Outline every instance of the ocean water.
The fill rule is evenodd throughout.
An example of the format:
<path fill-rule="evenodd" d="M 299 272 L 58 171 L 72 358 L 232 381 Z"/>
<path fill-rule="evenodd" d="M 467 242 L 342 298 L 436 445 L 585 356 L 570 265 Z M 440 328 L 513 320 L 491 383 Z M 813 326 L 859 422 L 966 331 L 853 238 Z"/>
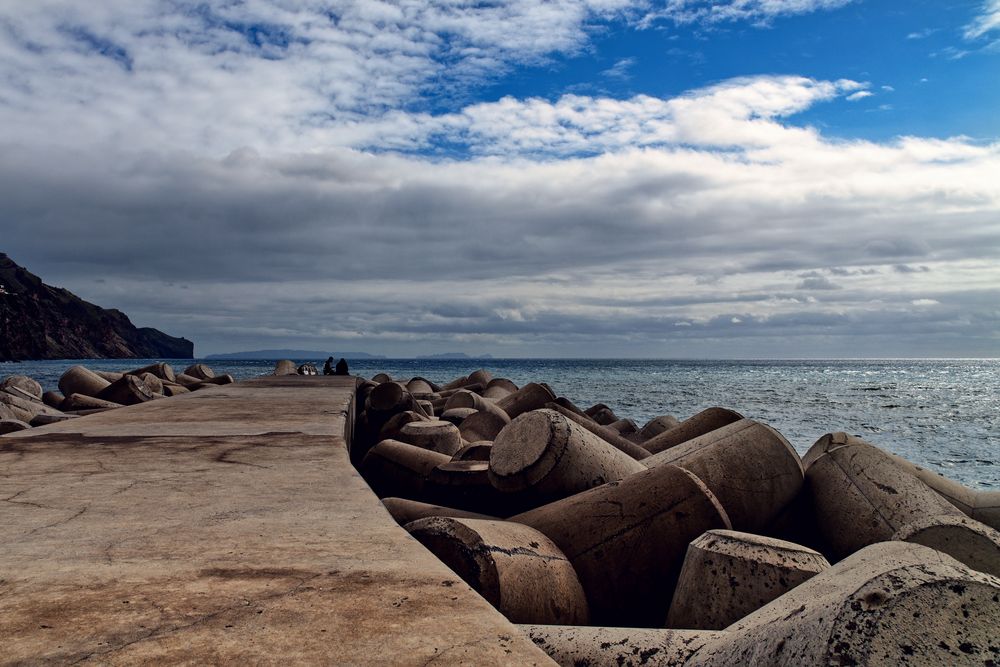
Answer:
<path fill-rule="evenodd" d="M 351 362 L 351 372 L 368 378 L 381 371 L 403 380 L 417 375 L 442 383 L 481 367 L 521 385 L 530 381 L 547 382 L 554 390 L 584 408 L 598 402 L 606 403 L 621 417 L 630 417 L 640 426 L 653 416 L 670 413 L 681 419 L 713 405 L 725 406 L 778 429 L 802 454 L 824 433 L 843 430 L 970 486 L 1000 490 L 1000 360 L 831 360 L 745 361 L 516 359 L 464 360 L 369 360 Z M 59 377 L 74 361 L 0 363 L 0 377 L 16 373 L 35 377 L 47 389 L 55 389 Z M 218 373 L 230 373 L 239 380 L 271 373 L 274 361 L 206 361 Z M 141 366 L 156 360 L 88 360 L 79 362 L 94 369 L 119 370 Z M 178 371 L 191 362 L 172 362 Z"/>

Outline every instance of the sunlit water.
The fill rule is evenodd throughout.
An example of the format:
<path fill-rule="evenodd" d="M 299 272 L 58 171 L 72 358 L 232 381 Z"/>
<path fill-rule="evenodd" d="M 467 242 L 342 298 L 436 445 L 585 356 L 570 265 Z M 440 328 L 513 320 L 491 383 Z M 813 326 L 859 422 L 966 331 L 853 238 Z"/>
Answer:
<path fill-rule="evenodd" d="M 846 431 L 969 485 L 982 488 L 1000 488 L 1000 360 L 857 360 L 775 361 L 555 360 L 366 360 L 351 362 L 351 372 L 368 377 L 382 371 L 400 379 L 419 375 L 441 383 L 481 367 L 520 384 L 542 380 L 583 408 L 602 401 L 620 416 L 633 418 L 640 426 L 653 415 L 672 414 L 682 419 L 712 405 L 729 407 L 776 428 L 803 454 L 818 437 L 830 431 Z M 54 389 L 60 375 L 73 361 L 0 363 L 0 377 L 16 373 L 35 377 L 47 389 Z M 272 372 L 274 361 L 208 361 L 213 370 L 243 379 Z M 132 368 L 154 361 L 88 360 L 79 363 L 101 370 Z M 178 371 L 191 362 L 173 362 Z"/>

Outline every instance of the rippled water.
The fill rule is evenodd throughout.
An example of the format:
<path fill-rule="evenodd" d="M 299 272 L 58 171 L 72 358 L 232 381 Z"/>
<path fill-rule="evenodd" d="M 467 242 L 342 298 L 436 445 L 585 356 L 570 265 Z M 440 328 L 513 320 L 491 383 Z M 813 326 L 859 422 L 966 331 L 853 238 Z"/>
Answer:
<path fill-rule="evenodd" d="M 519 384 L 542 380 L 583 408 L 599 401 L 608 404 L 620 417 L 631 417 L 640 425 L 658 414 L 672 414 L 682 419 L 714 404 L 728 407 L 775 427 L 803 454 L 819 436 L 831 431 L 846 431 L 971 486 L 1000 489 L 1000 360 L 840 360 L 800 361 L 547 360 L 365 360 L 351 363 L 351 372 L 369 377 L 381 371 L 403 379 L 417 374 L 442 383 L 482 366 Z M 0 376 L 17 373 L 33 376 L 47 388 L 54 388 L 61 373 L 74 361 L 0 363 Z M 229 372 L 239 380 L 271 372 L 274 361 L 209 362 L 217 373 Z M 80 363 L 96 369 L 115 370 L 144 365 L 147 361 L 89 360 Z"/>

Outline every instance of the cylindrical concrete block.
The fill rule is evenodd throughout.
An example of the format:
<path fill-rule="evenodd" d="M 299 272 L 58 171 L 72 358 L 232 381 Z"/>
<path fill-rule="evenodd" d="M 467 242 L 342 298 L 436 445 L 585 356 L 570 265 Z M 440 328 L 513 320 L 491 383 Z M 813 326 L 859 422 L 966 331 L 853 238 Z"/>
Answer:
<path fill-rule="evenodd" d="M 804 476 L 799 456 L 787 441 L 771 427 L 747 418 L 715 430 L 650 457 L 642 462 L 649 467 L 666 464 L 675 465 L 688 469 L 702 480 L 721 502 L 736 530 L 756 531 L 765 526 L 794 498 L 802 487 Z"/>
<path fill-rule="evenodd" d="M 718 639 L 723 633 L 703 630 L 673 630 L 606 627 L 541 625 L 519 625 L 519 629 L 561 667 L 617 667 L 639 665 L 667 667 L 684 665 L 693 654 L 709 642 Z"/>
<path fill-rule="evenodd" d="M 431 385 L 426 379 L 419 377 L 415 377 L 406 382 L 406 388 L 412 395 L 425 395 L 434 393 L 434 390 Z"/>
<path fill-rule="evenodd" d="M 542 408 L 549 402 L 554 401 L 556 397 L 550 388 L 542 384 L 534 383 L 528 383 L 519 389 L 498 400 L 497 404 L 512 420 L 523 413 Z"/>
<path fill-rule="evenodd" d="M 43 394 L 42 399 L 44 403 L 50 407 L 57 409 L 60 409 L 62 402 L 65 398 L 61 392 L 57 391 L 48 391 Z"/>
<path fill-rule="evenodd" d="M 418 520 L 405 526 L 410 533 L 512 622 L 547 624 L 586 624 L 588 620 L 587 601 L 575 571 L 562 552 L 546 536 L 527 526 L 500 521 L 488 521 L 447 517 L 434 517 Z"/>
<path fill-rule="evenodd" d="M 638 461 L 648 458 L 652 455 L 642 447 L 628 440 L 615 431 L 599 424 L 588 417 L 566 407 L 557 401 L 546 404 L 545 408 L 554 410 L 583 428 L 607 442 L 617 449 L 627 454 L 632 458 Z"/>
<path fill-rule="evenodd" d="M 147 372 L 139 375 L 140 378 L 153 393 L 158 394 L 163 394 L 164 387 L 161 379 L 153 374 Z"/>
<path fill-rule="evenodd" d="M 163 395 L 170 397 L 188 393 L 190 393 L 190 390 L 182 385 L 173 383 L 166 383 L 162 386 L 164 387 Z"/>
<path fill-rule="evenodd" d="M 392 382 L 393 380 L 391 376 L 385 373 L 379 373 L 373 376 L 371 381 L 379 384 L 387 382 Z"/>
<path fill-rule="evenodd" d="M 29 424 L 36 414 L 13 405 L 7 404 L 0 400 L 0 419 L 17 421 Z"/>
<path fill-rule="evenodd" d="M 493 379 L 492 373 L 484 369 L 479 369 L 469 374 L 468 378 L 469 384 L 481 384 L 485 389 Z"/>
<path fill-rule="evenodd" d="M 493 443 L 490 441 L 476 441 L 462 447 L 452 458 L 453 461 L 483 461 L 488 463 Z"/>
<path fill-rule="evenodd" d="M 930 487 L 937 493 L 969 517 L 1000 531 L 1000 491 L 975 490 L 965 486 L 940 474 L 917 465 L 897 455 L 886 452 L 889 457 Z"/>
<path fill-rule="evenodd" d="M 22 394 L 10 393 L 18 391 L 15 387 L 9 391 L 0 391 L 0 403 L 5 404 L 14 412 L 16 418 L 29 422 L 38 414 L 44 411 L 52 411 L 52 409 L 39 401 L 32 400 L 27 398 Z"/>
<path fill-rule="evenodd" d="M 1000 579 L 969 569 L 947 555 L 920 545 L 897 542 L 884 542 L 864 548 L 726 629 L 726 633 L 699 650 L 687 664 L 694 666 L 770 665 L 777 667 L 811 665 L 987 665 L 1000 650 Z"/>
<path fill-rule="evenodd" d="M 92 372 L 110 382 L 114 382 L 120 379 L 127 373 L 113 371 L 93 370 Z"/>
<path fill-rule="evenodd" d="M 30 424 L 22 420 L 11 418 L 7 418 L 0 416 L 0 436 L 21 431 L 30 429 L 31 428 Z"/>
<path fill-rule="evenodd" d="M 508 379 L 504 378 L 494 378 L 485 386 L 482 395 L 487 398 L 498 400 L 517 390 L 517 385 Z"/>
<path fill-rule="evenodd" d="M 176 383 L 189 388 L 204 384 L 206 382 L 198 378 L 182 373 L 175 374 L 175 381 Z M 280 375 L 293 375 L 298 373 L 283 373 Z"/>
<path fill-rule="evenodd" d="M 705 485 L 690 472 L 674 466 L 660 466 L 636 473 L 619 482 L 604 485 L 511 517 L 510 521 L 532 526 L 553 540 L 574 565 L 587 595 L 594 624 L 662 628 L 688 543 L 708 529 L 731 527 L 725 511 Z"/>
<path fill-rule="evenodd" d="M 369 413 L 370 418 L 376 415 L 383 415 L 386 419 L 391 415 L 408 410 L 414 411 L 425 416 L 429 416 L 417 403 L 413 397 L 405 388 L 394 382 L 380 384 L 373 388 L 367 399 L 366 409 Z"/>
<path fill-rule="evenodd" d="M 903 527 L 893 535 L 892 540 L 901 541 L 924 545 L 947 554 L 970 568 L 989 574 L 1000 577 L 1000 533 L 986 525 L 963 515 L 927 516 Z"/>
<path fill-rule="evenodd" d="M 506 492 L 529 492 L 532 496 L 541 500 L 565 497 L 605 483 L 619 480 L 644 469 L 643 465 L 553 410 L 543 409 L 526 413 L 515 419 L 496 436 L 490 458 L 490 480 L 496 488 Z"/>
<path fill-rule="evenodd" d="M 424 421 L 414 421 L 404 424 L 400 429 L 400 440 L 416 446 L 445 454 L 450 458 L 464 445 L 458 427 L 449 422 L 436 420 L 426 420 Z"/>
<path fill-rule="evenodd" d="M 176 376 L 172 367 L 168 364 L 163 362 L 159 362 L 135 370 L 129 371 L 129 374 L 140 376 L 146 373 L 151 373 L 161 379 L 173 382 L 176 381 Z"/>
<path fill-rule="evenodd" d="M 830 566 L 829 562 L 818 552 L 797 544 L 753 534 L 726 530 L 709 530 L 691 542 L 688 547 L 666 623 L 669 628 L 721 630 L 772 601 Z"/>
<path fill-rule="evenodd" d="M 634 434 L 638 432 L 638 427 L 632 419 L 626 418 L 622 418 L 608 425 L 607 428 L 615 431 L 621 435 L 626 436 Z"/>
<path fill-rule="evenodd" d="M 663 432 L 644 442 L 642 446 L 652 453 L 656 454 L 734 422 L 741 420 L 743 416 L 734 411 L 719 407 L 713 407 L 702 411 L 691 417 L 681 422 L 675 427 Z"/>
<path fill-rule="evenodd" d="M 76 393 L 97 397 L 111 383 L 82 366 L 77 365 L 70 368 L 61 376 L 58 383 L 59 391 L 66 396 Z"/>
<path fill-rule="evenodd" d="M 440 391 L 443 392 L 460 388 L 464 386 L 469 383 L 468 376 L 461 376 L 449 382 L 442 386 Z"/>
<path fill-rule="evenodd" d="M 359 465 L 359 471 L 371 487 L 379 497 L 396 496 L 417 500 L 424 499 L 424 486 L 431 471 L 438 465 L 449 462 L 450 458 L 443 454 L 394 440 L 383 440 L 369 450 Z"/>
<path fill-rule="evenodd" d="M 210 379 L 216 375 L 210 367 L 205 364 L 197 363 L 189 366 L 184 370 L 184 374 L 204 380 Z"/>
<path fill-rule="evenodd" d="M 378 434 L 378 441 L 387 439 L 402 440 L 400 436 L 402 427 L 409 423 L 419 421 L 427 421 L 428 418 L 411 410 L 407 410 L 396 414 L 389 418 L 381 428 Z"/>
<path fill-rule="evenodd" d="M 225 374 L 221 375 L 218 375 L 202 380 L 202 383 L 216 385 L 225 385 L 234 383 L 235 381 L 234 377 L 229 374 Z"/>
<path fill-rule="evenodd" d="M 493 413 L 509 422 L 510 418 L 504 410 L 499 407 L 495 401 L 483 397 L 478 394 L 465 390 L 461 390 L 454 393 L 446 399 L 444 410 L 459 408 L 473 408 L 479 411 Z"/>
<path fill-rule="evenodd" d="M 836 557 L 844 557 L 867 545 L 889 540 L 901 528 L 929 516 L 944 515 L 961 515 L 960 511 L 911 474 L 903 469 L 885 453 L 861 439 L 844 433 L 833 433 L 822 436 L 805 455 L 811 463 L 806 472 L 821 528 Z"/>
<path fill-rule="evenodd" d="M 600 425 L 607 426 L 619 420 L 619 418 L 610 407 L 602 403 L 598 403 L 584 410 L 584 413 Z"/>
<path fill-rule="evenodd" d="M 756 532 L 770 523 L 801 490 L 804 475 L 798 454 L 783 436 L 771 427 L 749 419 L 742 419 L 654 455 L 642 462 L 649 467 L 666 464 L 679 466 L 694 473 L 712 492 L 726 510 L 734 529 Z"/>
<path fill-rule="evenodd" d="M 506 517 L 531 506 L 519 498 L 512 498 L 494 488 L 490 483 L 488 475 L 488 462 L 473 460 L 452 460 L 447 463 L 438 465 L 429 473 L 425 488 L 425 498 L 430 502 L 474 512 L 479 512 L 499 517 Z"/>
<path fill-rule="evenodd" d="M 651 418 L 639 431 L 638 436 L 642 443 L 658 435 L 679 425 L 680 423 L 678 419 L 671 415 L 663 415 Z"/>
<path fill-rule="evenodd" d="M 291 375 L 297 374 L 297 367 L 294 361 L 285 359 L 276 362 L 272 375 L 276 376 Z"/>
<path fill-rule="evenodd" d="M 478 411 L 465 418 L 459 426 L 459 429 L 463 439 L 468 442 L 473 442 L 487 440 L 492 442 L 504 427 L 510 423 L 510 419 L 505 413 L 499 414 L 492 412 Z"/>
<path fill-rule="evenodd" d="M 382 503 L 399 525 L 403 526 L 419 519 L 434 517 L 447 517 L 489 520 L 494 520 L 498 518 L 489 515 L 428 503 L 396 497 L 382 498 Z"/>
<path fill-rule="evenodd" d="M 58 414 L 39 414 L 34 417 L 29 424 L 34 427 L 44 426 L 69 420 L 77 417 L 77 415 L 71 415 L 63 413 Z"/>
<path fill-rule="evenodd" d="M 123 407 L 123 404 L 91 397 L 83 394 L 70 394 L 59 408 L 63 411 L 92 410 L 90 409 L 107 409 Z"/>
<path fill-rule="evenodd" d="M 24 392 L 29 396 L 37 400 L 42 400 L 43 392 L 41 385 L 36 381 L 28 376 L 20 375 L 12 375 L 5 378 L 0 384 L 0 390 L 5 390 L 12 387 L 16 387 Z"/>
<path fill-rule="evenodd" d="M 462 408 L 453 408 L 445 410 L 441 413 L 440 418 L 442 421 L 446 421 L 460 427 L 461 423 L 468 417 L 479 412 L 474 408 L 470 408 L 464 407 Z"/>
<path fill-rule="evenodd" d="M 125 375 L 119 380 L 111 384 L 98 395 L 100 399 L 124 405 L 132 405 L 153 400 L 154 394 L 141 378 L 135 375 Z"/>

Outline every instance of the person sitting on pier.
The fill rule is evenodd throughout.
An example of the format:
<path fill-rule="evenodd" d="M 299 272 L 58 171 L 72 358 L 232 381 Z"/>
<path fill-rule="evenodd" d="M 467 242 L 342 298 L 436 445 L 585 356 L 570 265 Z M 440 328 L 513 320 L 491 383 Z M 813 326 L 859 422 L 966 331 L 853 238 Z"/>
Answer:
<path fill-rule="evenodd" d="M 331 355 L 326 361 L 323 368 L 323 375 L 330 375 L 334 374 L 333 365 L 333 358 Z"/>
<path fill-rule="evenodd" d="M 345 359 L 341 358 L 336 365 L 334 375 L 349 375 L 348 365 Z"/>

